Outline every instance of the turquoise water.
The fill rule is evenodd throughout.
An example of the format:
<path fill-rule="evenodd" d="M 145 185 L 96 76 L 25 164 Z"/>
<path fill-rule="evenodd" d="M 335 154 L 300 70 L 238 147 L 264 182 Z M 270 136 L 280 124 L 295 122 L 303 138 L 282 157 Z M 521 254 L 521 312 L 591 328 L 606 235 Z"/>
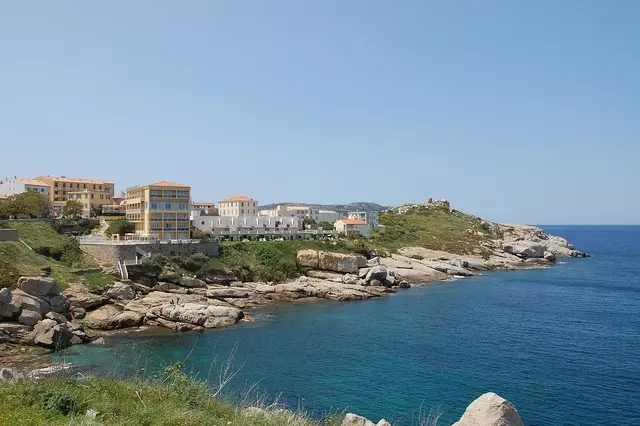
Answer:
<path fill-rule="evenodd" d="M 413 288 L 382 299 L 349 303 L 327 302 L 300 305 L 286 304 L 258 310 L 259 321 L 209 333 L 115 338 L 108 347 L 83 346 L 71 348 L 60 355 L 70 362 L 91 365 L 90 369 L 104 374 L 129 375 L 133 373 L 151 375 L 168 363 L 188 357 L 187 368 L 203 378 L 217 378 L 218 361 L 212 364 L 215 355 L 224 360 L 236 344 L 235 366 L 242 367 L 231 386 L 241 390 L 257 383 L 257 388 L 281 399 L 293 407 L 301 406 L 319 413 L 332 409 L 345 409 L 376 419 L 385 417 L 406 425 L 414 424 L 419 412 L 437 408 L 442 414 L 442 425 L 457 420 L 468 404 L 481 393 L 493 391 L 514 402 L 527 425 L 639 425 L 640 417 L 640 227 L 544 227 L 549 232 L 565 237 L 595 256 L 589 259 L 571 259 L 551 269 L 487 273 L 483 276 Z"/>

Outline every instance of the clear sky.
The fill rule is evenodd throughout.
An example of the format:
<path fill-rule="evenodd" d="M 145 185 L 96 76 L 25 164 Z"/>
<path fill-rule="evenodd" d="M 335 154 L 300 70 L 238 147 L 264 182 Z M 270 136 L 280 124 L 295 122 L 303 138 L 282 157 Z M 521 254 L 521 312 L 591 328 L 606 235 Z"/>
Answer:
<path fill-rule="evenodd" d="M 449 199 L 455 207 L 495 220 L 529 223 L 640 223 L 640 1 L 555 0 L 505 1 L 273 0 L 137 1 L 4 1 L 0 2 L 0 176 L 32 177 L 43 174 L 112 179 L 119 188 L 166 179 L 191 185 L 196 201 L 216 201 L 229 195 L 246 194 L 266 203 L 284 201 L 333 203 L 372 201 L 390 205 L 423 201 L 427 196 Z"/>

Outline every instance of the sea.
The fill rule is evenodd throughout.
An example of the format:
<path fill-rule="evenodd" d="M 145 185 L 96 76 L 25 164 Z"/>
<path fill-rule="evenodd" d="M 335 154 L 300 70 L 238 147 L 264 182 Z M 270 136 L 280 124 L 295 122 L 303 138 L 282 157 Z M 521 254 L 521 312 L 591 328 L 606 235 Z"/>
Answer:
<path fill-rule="evenodd" d="M 329 412 L 354 412 L 376 421 L 383 417 L 397 425 L 418 425 L 421 418 L 440 415 L 439 425 L 448 425 L 458 420 L 469 403 L 485 392 L 495 392 L 514 403 L 526 425 L 640 425 L 640 226 L 543 226 L 546 232 L 564 237 L 593 256 L 585 259 L 562 259 L 555 267 L 507 272 L 489 272 L 477 277 L 445 281 L 400 291 L 394 295 L 374 300 L 350 302 L 284 303 L 254 310 L 255 321 L 204 333 L 129 334 L 109 338 L 106 346 L 75 346 L 58 354 L 55 360 L 70 362 L 91 373 L 117 377 L 158 377 L 169 364 L 184 360 L 185 371 L 218 388 L 222 377 L 230 378 L 223 392 L 226 398 L 274 401 L 321 416 Z"/>

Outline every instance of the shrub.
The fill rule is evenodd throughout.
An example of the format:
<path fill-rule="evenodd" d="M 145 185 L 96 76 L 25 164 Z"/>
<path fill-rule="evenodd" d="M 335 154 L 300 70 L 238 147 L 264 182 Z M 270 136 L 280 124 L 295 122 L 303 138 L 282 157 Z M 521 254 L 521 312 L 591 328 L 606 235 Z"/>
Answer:
<path fill-rule="evenodd" d="M 184 268 L 191 272 L 197 272 L 202 269 L 203 266 L 209 261 L 209 257 L 204 254 L 200 253 L 195 253 L 187 258 L 184 262 L 182 266 Z"/>
<path fill-rule="evenodd" d="M 114 234 L 123 235 L 129 233 L 133 233 L 135 230 L 135 225 L 124 218 L 120 218 L 110 222 L 108 229 L 104 232 L 109 236 Z"/>
<path fill-rule="evenodd" d="M 150 259 L 145 259 L 142 264 L 142 269 L 144 274 L 148 276 L 154 277 L 158 277 L 162 273 L 164 266 L 169 263 L 169 259 L 165 256 L 161 254 L 153 254 Z"/>
<path fill-rule="evenodd" d="M 61 254 L 60 261 L 71 267 L 75 263 L 81 260 L 82 256 L 82 252 L 79 244 L 77 240 L 70 238 L 63 244 L 61 250 Z"/>

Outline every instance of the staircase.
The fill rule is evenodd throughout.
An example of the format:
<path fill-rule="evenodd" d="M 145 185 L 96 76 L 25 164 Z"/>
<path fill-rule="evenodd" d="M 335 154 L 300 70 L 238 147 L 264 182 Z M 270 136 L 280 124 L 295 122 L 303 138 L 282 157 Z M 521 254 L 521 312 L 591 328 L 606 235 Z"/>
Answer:
<path fill-rule="evenodd" d="M 100 219 L 100 226 L 99 230 L 94 234 L 99 237 L 104 237 L 104 235 L 106 231 L 109 227 L 109 223 L 105 220 L 104 219 Z"/>

